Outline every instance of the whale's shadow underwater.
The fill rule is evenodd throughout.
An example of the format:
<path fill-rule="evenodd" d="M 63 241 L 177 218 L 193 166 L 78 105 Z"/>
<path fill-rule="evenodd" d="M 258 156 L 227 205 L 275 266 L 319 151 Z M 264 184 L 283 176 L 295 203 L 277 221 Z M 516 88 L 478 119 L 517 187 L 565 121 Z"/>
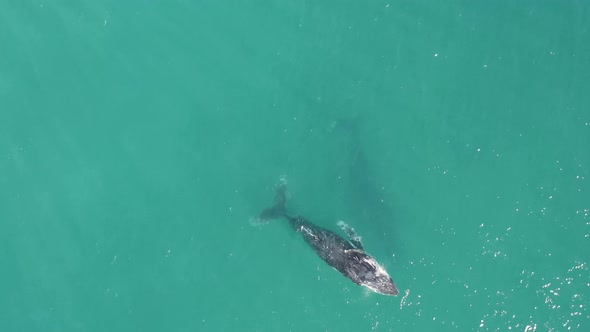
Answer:
<path fill-rule="evenodd" d="M 392 251 L 392 244 L 397 233 L 390 222 L 396 219 L 396 215 L 383 181 L 375 171 L 375 166 L 364 146 L 362 138 L 368 133 L 362 130 L 364 119 L 358 115 L 351 118 L 340 118 L 332 122 L 329 130 L 340 143 L 339 147 L 340 155 L 345 157 L 340 163 L 334 163 L 334 172 L 344 185 L 343 190 L 348 195 L 341 203 L 352 207 L 347 214 L 357 220 L 362 220 L 367 223 L 373 228 L 382 248 L 388 251 Z"/>
<path fill-rule="evenodd" d="M 341 221 L 337 223 L 347 236 L 348 240 L 334 232 L 318 226 L 299 216 L 290 216 L 286 209 L 286 182 L 283 178 L 276 188 L 275 205 L 262 211 L 258 218 L 259 222 L 268 222 L 274 219 L 283 218 L 287 219 L 294 230 L 302 235 L 307 244 L 328 264 L 358 285 L 364 286 L 377 293 L 394 296 L 398 294 L 398 290 L 392 279 L 384 268 L 371 256 L 365 252 L 359 236 L 348 225 Z"/>

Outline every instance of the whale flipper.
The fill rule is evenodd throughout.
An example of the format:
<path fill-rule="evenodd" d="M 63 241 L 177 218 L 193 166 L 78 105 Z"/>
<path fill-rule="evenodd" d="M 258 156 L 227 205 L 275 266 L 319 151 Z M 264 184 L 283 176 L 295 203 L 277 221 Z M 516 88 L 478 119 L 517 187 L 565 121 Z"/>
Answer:
<path fill-rule="evenodd" d="M 349 242 L 356 248 L 361 250 L 365 250 L 361 241 L 361 237 L 347 224 L 343 221 L 338 221 L 337 225 L 344 231 L 349 238 Z"/>

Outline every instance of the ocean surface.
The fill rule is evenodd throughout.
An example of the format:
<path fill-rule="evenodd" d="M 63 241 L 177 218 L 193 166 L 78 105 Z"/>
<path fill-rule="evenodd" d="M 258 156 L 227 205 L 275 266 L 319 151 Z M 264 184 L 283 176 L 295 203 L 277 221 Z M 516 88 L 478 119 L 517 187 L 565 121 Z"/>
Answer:
<path fill-rule="evenodd" d="M 0 331 L 590 331 L 590 3 L 586 1 L 394 1 L 223 0 L 121 1 L 8 0 L 0 2 Z M 274 187 L 283 176 L 289 183 L 288 211 L 334 231 L 342 219 L 362 236 L 365 249 L 384 265 L 401 291 L 397 298 L 376 294 L 356 285 L 324 263 L 282 219 L 261 226 L 251 221 L 273 202 Z"/>

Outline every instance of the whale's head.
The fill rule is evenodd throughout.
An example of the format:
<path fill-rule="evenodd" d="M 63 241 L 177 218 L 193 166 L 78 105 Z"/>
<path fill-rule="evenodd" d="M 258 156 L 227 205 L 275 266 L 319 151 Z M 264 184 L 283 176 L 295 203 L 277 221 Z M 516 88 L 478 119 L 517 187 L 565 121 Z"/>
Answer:
<path fill-rule="evenodd" d="M 366 287 L 379 294 L 394 296 L 398 295 L 399 291 L 395 284 L 389 275 L 385 272 L 384 274 L 380 274 L 373 277 L 364 281 L 361 285 Z"/>
<path fill-rule="evenodd" d="M 392 279 L 387 272 L 373 257 L 358 249 L 354 249 L 350 250 L 347 250 L 347 254 L 351 256 L 357 262 L 352 269 L 349 269 L 347 274 L 351 279 L 360 285 L 364 286 L 377 293 L 385 295 L 395 296 L 399 293 L 398 289 Z"/>

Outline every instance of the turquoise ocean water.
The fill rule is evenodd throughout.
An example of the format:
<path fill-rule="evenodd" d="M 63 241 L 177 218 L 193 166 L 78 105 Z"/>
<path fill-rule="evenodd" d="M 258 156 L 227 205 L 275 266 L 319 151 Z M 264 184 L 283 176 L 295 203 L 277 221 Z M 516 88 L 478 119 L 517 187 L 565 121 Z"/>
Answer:
<path fill-rule="evenodd" d="M 585 1 L 272 1 L 25 1 L 5 0 L 0 5 L 0 331 L 590 331 L 590 5 Z M 402 293 L 396 298 L 367 292 L 326 265 L 283 220 L 257 227 L 248 221 L 273 201 L 273 187 L 283 175 L 289 180 L 289 209 L 326 228 L 337 230 L 336 221 L 345 220 L 363 237 L 365 248 L 386 266 Z"/>

